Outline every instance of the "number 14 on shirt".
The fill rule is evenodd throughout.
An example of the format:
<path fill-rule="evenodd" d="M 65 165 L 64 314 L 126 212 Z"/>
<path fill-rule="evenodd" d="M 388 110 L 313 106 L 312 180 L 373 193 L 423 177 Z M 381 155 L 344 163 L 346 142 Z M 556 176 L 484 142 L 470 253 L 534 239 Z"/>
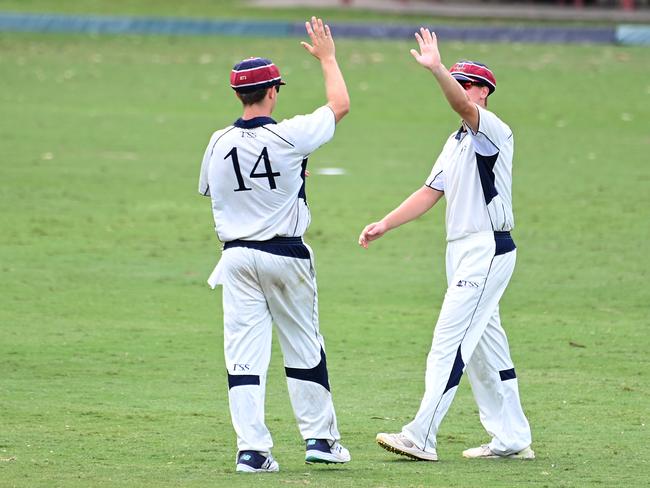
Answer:
<path fill-rule="evenodd" d="M 273 172 L 268 153 L 267 147 L 264 147 L 253 167 L 249 175 L 250 178 L 267 178 L 270 190 L 275 190 L 277 187 L 275 180 L 275 176 L 280 176 L 280 172 Z M 246 187 L 244 179 L 241 170 L 238 154 L 237 147 L 233 147 L 230 151 L 224 158 L 225 159 L 232 158 L 233 168 L 237 179 L 238 187 L 234 189 L 235 192 L 242 191 L 249 191 L 253 189 Z M 264 161 L 264 168 L 265 172 L 261 173 L 256 172 L 259 165 L 262 160 Z"/>

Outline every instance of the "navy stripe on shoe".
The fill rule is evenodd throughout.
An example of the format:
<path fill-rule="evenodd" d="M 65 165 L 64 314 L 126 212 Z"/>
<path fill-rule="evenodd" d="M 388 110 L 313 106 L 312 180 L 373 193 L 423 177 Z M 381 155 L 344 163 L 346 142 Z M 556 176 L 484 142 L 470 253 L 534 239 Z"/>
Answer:
<path fill-rule="evenodd" d="M 238 457 L 237 464 L 241 464 L 249 466 L 255 469 L 261 469 L 267 458 L 258 452 L 250 450 L 239 451 Z"/>
<path fill-rule="evenodd" d="M 462 359 L 461 352 L 461 346 L 459 346 L 457 352 L 452 368 L 449 379 L 445 388 L 443 395 L 449 390 L 459 385 L 461 377 L 462 377 L 463 371 L 465 365 Z"/>
<path fill-rule="evenodd" d="M 260 377 L 257 375 L 232 375 L 228 373 L 228 380 L 229 390 L 236 386 L 253 385 L 260 385 Z"/>
<path fill-rule="evenodd" d="M 509 231 L 494 231 L 494 237 L 496 246 L 495 249 L 495 256 L 502 255 L 517 249 Z"/>
<path fill-rule="evenodd" d="M 320 362 L 316 367 L 309 369 L 293 368 L 285 367 L 285 372 L 287 377 L 305 381 L 310 381 L 319 384 L 329 391 L 330 391 L 326 361 L 326 357 L 323 349 L 321 348 L 320 352 L 321 358 Z"/>
<path fill-rule="evenodd" d="M 306 439 L 306 450 L 309 451 L 314 451 L 314 450 L 323 452 L 327 453 L 331 453 L 331 449 L 330 445 L 328 441 L 324 439 Z"/>
<path fill-rule="evenodd" d="M 301 237 L 282 237 L 278 236 L 266 241 L 235 240 L 224 243 L 223 249 L 226 250 L 235 247 L 243 247 L 255 249 L 275 255 L 305 259 L 310 259 L 309 251 Z"/>
<path fill-rule="evenodd" d="M 512 369 L 504 370 L 499 371 L 499 373 L 501 381 L 505 381 L 513 379 L 517 378 L 516 377 L 515 369 L 513 367 Z"/>

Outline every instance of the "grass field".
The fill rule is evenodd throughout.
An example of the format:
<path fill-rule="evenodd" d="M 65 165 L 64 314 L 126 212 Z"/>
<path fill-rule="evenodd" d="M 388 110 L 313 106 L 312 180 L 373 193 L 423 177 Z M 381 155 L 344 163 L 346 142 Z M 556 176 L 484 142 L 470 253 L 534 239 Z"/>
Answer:
<path fill-rule="evenodd" d="M 650 132 L 650 49 L 584 46 L 443 43 L 443 55 L 448 62 L 463 57 L 482 59 L 495 69 L 500 85 L 490 105 L 516 132 L 514 201 L 517 221 L 518 268 L 501 306 L 539 459 L 533 462 L 466 462 L 459 451 L 487 440 L 465 379 L 439 434 L 440 463 L 416 463 L 396 458 L 373 444 L 376 432 L 398 430 L 416 411 L 423 390 L 424 362 L 444 288 L 444 213 L 442 207 L 385 237 L 365 252 L 355 242 L 364 224 L 383 215 L 423 182 L 440 147 L 457 122 L 428 76 L 409 56 L 410 43 L 344 40 L 337 47 L 352 99 L 352 113 L 339 126 L 335 140 L 313 155 L 307 190 L 314 220 L 306 238 L 316 252 L 322 322 L 340 428 L 354 461 L 340 468 L 303 465 L 304 448 L 290 409 L 279 351 L 275 343 L 267 395 L 267 418 L 282 471 L 274 476 L 235 476 L 235 439 L 229 419 L 222 347 L 220 296 L 204 283 L 219 255 L 207 201 L 195 193 L 200 160 L 211 132 L 238 118 L 240 109 L 228 85 L 228 70 L 240 58 L 260 53 L 275 59 L 287 81 L 275 116 L 279 119 L 315 108 L 324 102 L 320 69 L 294 39 L 199 38 L 0 34 L 0 144 L 0 487 L 240 487 L 251 486 L 384 487 L 520 487 L 646 486 L 648 477 L 649 309 Z M 347 169 L 346 176 L 320 176 L 315 170 L 333 166 Z"/>

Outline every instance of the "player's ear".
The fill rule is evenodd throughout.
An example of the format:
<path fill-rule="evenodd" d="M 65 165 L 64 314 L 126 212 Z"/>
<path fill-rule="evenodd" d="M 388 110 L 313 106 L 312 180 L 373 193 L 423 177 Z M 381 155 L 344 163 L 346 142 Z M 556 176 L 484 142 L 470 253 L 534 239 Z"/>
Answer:
<path fill-rule="evenodd" d="M 481 98 L 484 102 L 485 106 L 487 106 L 487 100 L 490 93 L 489 89 L 487 86 L 483 85 L 480 87 L 481 93 Z"/>

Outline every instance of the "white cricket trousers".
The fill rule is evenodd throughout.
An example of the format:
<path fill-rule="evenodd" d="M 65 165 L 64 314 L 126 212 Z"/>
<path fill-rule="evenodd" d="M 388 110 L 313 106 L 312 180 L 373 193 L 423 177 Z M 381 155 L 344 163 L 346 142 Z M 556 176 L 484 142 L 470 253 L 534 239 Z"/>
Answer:
<path fill-rule="evenodd" d="M 517 452 L 531 444 L 530 428 L 520 403 L 517 380 L 505 332 L 500 323 L 498 304 L 508 284 L 514 269 L 516 257 L 515 245 L 508 232 L 480 232 L 448 243 L 446 257 L 448 287 L 434 332 L 431 349 L 428 355 L 425 379 L 426 386 L 421 405 L 413 421 L 403 427 L 403 433 L 420 448 L 429 452 L 435 452 L 438 429 L 451 404 L 462 375 L 466 370 L 479 411 L 482 424 L 492 438 L 489 446 L 493 452 L 504 455 Z"/>
<path fill-rule="evenodd" d="M 228 376 L 231 419 L 237 436 L 238 449 L 269 452 L 273 445 L 271 435 L 265 423 L 265 382 L 271 355 L 272 323 L 275 323 L 283 355 L 289 395 L 302 437 L 306 439 L 314 438 L 334 441 L 340 439 L 328 378 L 323 339 L 319 331 L 317 292 L 312 250 L 298 238 L 275 238 L 265 242 L 235 241 L 226 244 L 222 256 L 209 281 L 211 287 L 223 284 L 224 348 Z"/>

